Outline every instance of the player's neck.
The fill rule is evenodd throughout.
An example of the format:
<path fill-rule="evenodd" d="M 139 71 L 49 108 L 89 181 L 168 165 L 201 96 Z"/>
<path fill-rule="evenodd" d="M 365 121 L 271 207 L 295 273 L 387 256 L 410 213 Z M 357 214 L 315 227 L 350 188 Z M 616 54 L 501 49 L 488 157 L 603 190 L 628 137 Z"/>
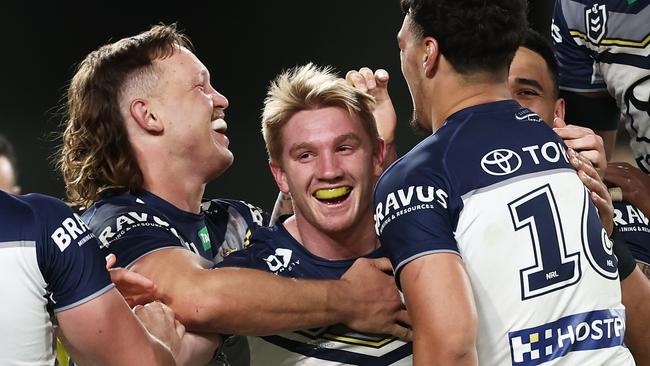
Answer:
<path fill-rule="evenodd" d="M 374 230 L 374 222 L 372 216 L 368 215 L 358 223 L 351 225 L 349 229 L 332 232 L 326 232 L 315 227 L 310 224 L 304 219 L 293 217 L 285 222 L 284 225 L 288 232 L 311 253 L 319 257 L 331 260 L 337 260 L 357 258 L 368 254 L 375 250 L 379 246 L 379 242 Z"/>
<path fill-rule="evenodd" d="M 144 189 L 154 194 L 170 203 L 181 210 L 193 213 L 199 213 L 201 201 L 205 190 L 205 183 L 196 183 L 186 180 L 174 179 L 170 177 L 164 178 L 148 179 L 145 177 Z"/>
<path fill-rule="evenodd" d="M 432 129 L 434 132 L 441 127 L 445 120 L 454 113 L 473 106 L 502 100 L 511 99 L 510 93 L 507 87 L 507 80 L 500 82 L 478 79 L 470 80 L 461 77 L 456 74 L 439 81 L 439 85 L 432 89 L 428 99 L 427 100 L 431 101 L 430 110 Z"/>

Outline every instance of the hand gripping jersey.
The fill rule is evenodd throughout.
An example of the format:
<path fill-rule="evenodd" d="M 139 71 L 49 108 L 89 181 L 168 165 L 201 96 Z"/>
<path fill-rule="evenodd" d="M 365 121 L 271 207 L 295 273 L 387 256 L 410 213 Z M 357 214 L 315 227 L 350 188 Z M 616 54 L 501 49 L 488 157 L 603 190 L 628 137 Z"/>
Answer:
<path fill-rule="evenodd" d="M 641 169 L 650 174 L 650 30 L 648 24 L 650 17 L 650 0 L 556 0 L 554 18 L 551 32 L 560 69 L 560 88 L 571 91 L 584 92 L 608 90 L 615 99 L 626 120 L 626 127 L 632 138 L 630 143 L 636 160 Z"/>
<path fill-rule="evenodd" d="M 614 202 L 614 223 L 617 229 L 623 236 L 635 260 L 650 266 L 650 225 L 649 218 L 645 216 L 641 210 L 627 202 Z"/>
<path fill-rule="evenodd" d="M 146 191 L 127 194 L 107 195 L 83 213 L 82 218 L 96 235 L 105 254 L 114 253 L 117 257 L 117 266 L 127 267 L 144 255 L 160 249 L 180 246 L 190 250 L 215 263 L 220 261 L 229 254 L 246 246 L 252 234 L 257 228 L 268 224 L 268 215 L 258 208 L 241 201 L 217 199 L 203 202 L 200 214 L 194 214 L 179 209 L 168 202 Z"/>
<path fill-rule="evenodd" d="M 0 290 L 3 295 L 0 310 L 0 365 L 54 365 L 52 314 L 79 306 L 103 294 L 113 287 L 105 267 L 105 260 L 99 250 L 96 240 L 82 220 L 63 203 L 53 198 L 34 194 L 22 196 L 12 196 L 0 191 Z"/>
<path fill-rule="evenodd" d="M 335 325 L 327 327 L 299 331 L 264 337 L 249 337 L 252 366 L 268 366 L 318 365 L 323 366 L 346 365 L 412 365 L 412 345 L 388 335 L 360 334 L 342 325 Z M 280 223 L 275 227 L 259 229 L 254 236 L 251 245 L 245 250 L 233 253 L 217 266 L 224 267 L 248 267 L 275 273 L 284 277 L 318 279 L 339 279 L 355 260 L 329 260 L 315 256 L 309 252 L 287 232 Z M 369 257 L 385 256 L 381 249 L 372 253 Z"/>
<path fill-rule="evenodd" d="M 477 346 L 480 365 L 633 365 L 629 351 L 622 345 L 625 327 L 625 313 L 621 300 L 616 258 L 612 252 L 612 244 L 601 225 L 588 193 L 568 161 L 564 143 L 536 114 L 509 100 L 469 107 L 450 116 L 442 127 L 393 164 L 381 177 L 375 191 L 375 211 L 376 229 L 395 269 L 398 281 L 401 270 L 416 258 L 442 252 L 458 253 L 462 257 L 471 282 L 479 316 Z"/>

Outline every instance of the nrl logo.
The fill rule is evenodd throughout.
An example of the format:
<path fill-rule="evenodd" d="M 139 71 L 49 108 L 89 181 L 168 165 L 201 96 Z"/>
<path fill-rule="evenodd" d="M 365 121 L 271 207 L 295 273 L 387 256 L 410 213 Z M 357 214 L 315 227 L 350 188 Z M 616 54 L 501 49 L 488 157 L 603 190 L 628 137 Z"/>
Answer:
<path fill-rule="evenodd" d="M 599 44 L 601 40 L 602 40 L 606 33 L 607 13 L 606 7 L 603 3 L 603 5 L 594 4 L 593 6 L 585 9 L 585 23 L 586 35 L 589 41 L 595 44 Z"/>

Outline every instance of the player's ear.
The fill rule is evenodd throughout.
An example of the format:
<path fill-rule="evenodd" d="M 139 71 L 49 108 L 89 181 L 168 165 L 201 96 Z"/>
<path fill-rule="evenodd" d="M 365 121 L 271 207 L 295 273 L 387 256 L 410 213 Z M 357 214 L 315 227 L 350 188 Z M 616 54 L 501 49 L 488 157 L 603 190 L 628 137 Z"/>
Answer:
<path fill-rule="evenodd" d="M 284 193 L 289 193 L 289 187 L 286 175 L 281 166 L 273 161 L 269 159 L 269 166 L 271 170 L 273 176 L 280 191 Z"/>
<path fill-rule="evenodd" d="M 557 117 L 563 120 L 565 119 L 565 102 L 563 98 L 558 98 L 555 103 L 554 110 L 554 117 Z"/>
<path fill-rule="evenodd" d="M 138 98 L 131 101 L 129 108 L 130 115 L 141 128 L 146 131 L 153 134 L 160 134 L 164 130 L 164 126 L 162 122 L 152 110 L 152 105 L 147 100 Z"/>
<path fill-rule="evenodd" d="M 373 167 L 375 176 L 378 177 L 383 173 L 384 167 L 384 162 L 386 158 L 385 153 L 386 155 L 386 149 L 384 140 L 378 139 L 373 152 Z"/>
<path fill-rule="evenodd" d="M 424 54 L 422 66 L 427 77 L 431 77 L 434 75 L 437 68 L 440 55 L 439 45 L 436 39 L 432 37 L 426 37 L 423 39 L 425 52 Z"/>

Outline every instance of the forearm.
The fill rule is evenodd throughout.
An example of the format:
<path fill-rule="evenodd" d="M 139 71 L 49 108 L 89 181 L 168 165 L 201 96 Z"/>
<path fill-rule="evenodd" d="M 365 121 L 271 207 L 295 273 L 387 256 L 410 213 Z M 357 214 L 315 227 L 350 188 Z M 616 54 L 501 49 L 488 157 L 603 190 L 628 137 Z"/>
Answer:
<path fill-rule="evenodd" d="M 175 311 L 179 320 L 191 331 L 246 335 L 261 335 L 276 334 L 283 331 L 311 328 L 345 321 L 345 299 L 340 289 L 342 281 L 319 281 L 295 280 L 281 277 L 261 271 L 238 268 L 222 268 L 224 269 L 206 270 L 191 275 L 191 280 L 182 285 L 167 289 L 163 287 L 160 293 L 161 299 Z"/>

